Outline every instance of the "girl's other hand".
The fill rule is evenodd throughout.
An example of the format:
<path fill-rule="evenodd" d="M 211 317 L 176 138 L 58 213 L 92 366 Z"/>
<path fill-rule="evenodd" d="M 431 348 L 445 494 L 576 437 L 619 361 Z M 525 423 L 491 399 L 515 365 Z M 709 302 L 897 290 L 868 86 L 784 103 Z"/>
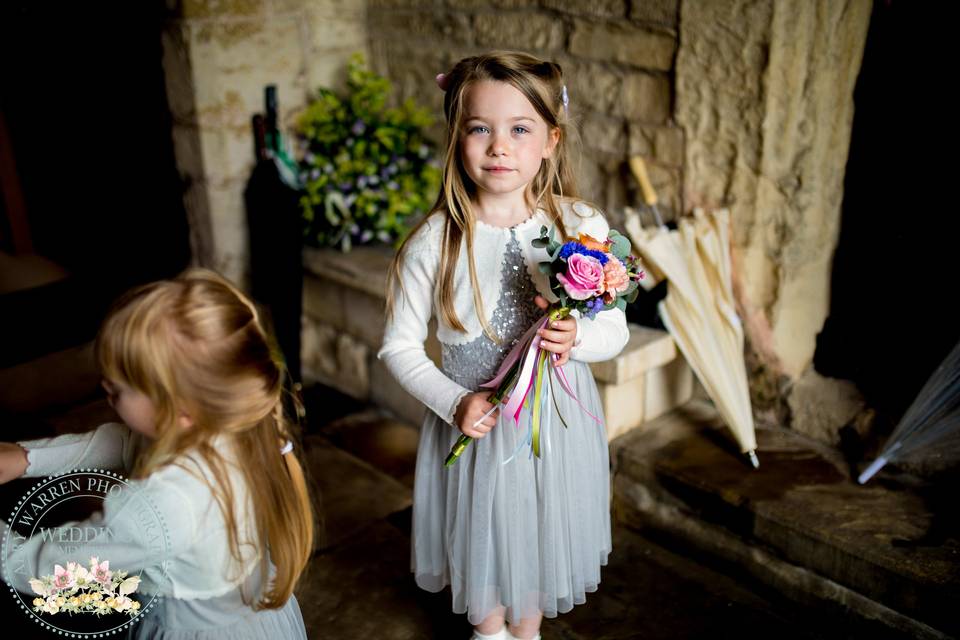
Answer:
<path fill-rule="evenodd" d="M 28 461 L 26 451 L 19 445 L 15 443 L 0 442 L 0 484 L 2 484 L 21 477 L 25 472 L 28 466 Z"/>
<path fill-rule="evenodd" d="M 456 425 L 463 434 L 475 439 L 483 438 L 496 424 L 496 419 L 500 409 L 498 409 L 485 418 L 482 417 L 495 405 L 488 401 L 489 392 L 476 392 L 467 395 L 462 398 L 456 411 L 455 420 Z M 479 421 L 481 422 L 474 426 Z"/>
<path fill-rule="evenodd" d="M 546 328 L 538 330 L 538 334 L 542 339 L 540 344 L 543 349 L 558 355 L 558 358 L 550 358 L 554 366 L 561 366 L 569 361 L 569 353 L 573 346 L 577 332 L 577 323 L 574 318 L 569 317 L 562 320 L 551 321 Z M 545 311 L 549 305 L 546 299 L 538 295 L 535 299 L 536 305 Z"/>

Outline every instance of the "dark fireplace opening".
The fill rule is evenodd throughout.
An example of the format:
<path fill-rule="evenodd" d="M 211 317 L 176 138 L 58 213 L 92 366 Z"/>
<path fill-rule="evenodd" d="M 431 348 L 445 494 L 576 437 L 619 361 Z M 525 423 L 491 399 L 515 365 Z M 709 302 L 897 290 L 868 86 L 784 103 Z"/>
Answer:
<path fill-rule="evenodd" d="M 841 231 L 833 265 L 830 315 L 818 337 L 814 365 L 822 375 L 853 380 L 889 429 L 900 419 L 928 379 L 960 338 L 960 314 L 957 307 L 957 210 L 952 187 L 958 182 L 948 155 L 953 149 L 950 77 L 956 75 L 944 67 L 953 59 L 951 25 L 945 6 L 889 1 L 875 2 L 861 70 L 855 90 L 855 112 L 845 181 Z"/>
<path fill-rule="evenodd" d="M 134 284 L 175 274 L 189 264 L 190 252 L 187 218 L 182 199 L 183 188 L 176 168 L 162 64 L 161 32 L 164 18 L 162 3 L 36 3 L 23 0 L 0 4 L 0 125 L 5 133 L 0 140 L 5 159 L 0 187 L 0 256 L 4 257 L 0 293 L 0 369 L 91 340 L 111 299 Z"/>

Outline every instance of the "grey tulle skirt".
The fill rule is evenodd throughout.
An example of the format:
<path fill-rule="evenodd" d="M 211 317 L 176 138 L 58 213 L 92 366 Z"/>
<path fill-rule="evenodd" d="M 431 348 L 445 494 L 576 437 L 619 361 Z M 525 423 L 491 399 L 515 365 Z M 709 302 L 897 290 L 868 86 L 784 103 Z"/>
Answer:
<path fill-rule="evenodd" d="M 243 603 L 239 589 L 224 596 L 202 600 L 181 600 L 168 597 L 163 599 L 138 622 L 129 629 L 128 638 L 142 640 L 303 640 L 307 638 L 301 612 L 296 598 L 292 595 L 282 608 L 255 611 Z"/>
<path fill-rule="evenodd" d="M 600 420 L 600 425 L 555 385 L 557 406 L 568 427 L 564 427 L 552 403 L 547 403 L 542 423 L 541 458 L 531 457 L 527 438 L 528 408 L 522 410 L 519 427 L 503 414 L 487 437 L 472 442 L 455 465 L 445 469 L 443 462 L 460 432 L 429 411 L 421 431 L 414 488 L 412 566 L 418 586 L 435 592 L 451 585 L 454 612 L 465 613 L 474 626 L 502 605 L 509 620 L 515 621 L 540 613 L 550 618 L 586 601 L 585 594 L 596 590 L 611 547 L 609 500 L 610 491 L 608 449 L 598 391 L 587 364 L 571 360 L 563 369 L 583 407 Z"/>

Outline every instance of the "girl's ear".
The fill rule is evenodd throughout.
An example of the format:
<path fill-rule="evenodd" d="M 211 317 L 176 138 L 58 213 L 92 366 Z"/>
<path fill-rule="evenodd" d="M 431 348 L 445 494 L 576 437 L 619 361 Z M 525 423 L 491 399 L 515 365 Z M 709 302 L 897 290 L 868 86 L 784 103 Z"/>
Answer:
<path fill-rule="evenodd" d="M 554 127 L 549 130 L 547 141 L 542 154 L 542 158 L 546 159 L 550 157 L 555 149 L 560 139 L 561 132 L 559 127 Z"/>
<path fill-rule="evenodd" d="M 187 429 L 191 428 L 195 424 L 191 416 L 185 412 L 180 411 L 178 416 L 177 421 L 178 426 L 182 429 Z"/>

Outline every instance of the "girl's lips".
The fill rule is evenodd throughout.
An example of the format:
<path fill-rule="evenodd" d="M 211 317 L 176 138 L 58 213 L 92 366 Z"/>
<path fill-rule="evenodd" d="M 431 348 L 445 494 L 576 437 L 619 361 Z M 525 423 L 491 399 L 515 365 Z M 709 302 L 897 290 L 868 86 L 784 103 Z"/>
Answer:
<path fill-rule="evenodd" d="M 490 167 L 484 167 L 484 170 L 495 173 L 503 173 L 508 172 L 513 170 L 509 168 L 501 166 L 492 166 Z"/>

